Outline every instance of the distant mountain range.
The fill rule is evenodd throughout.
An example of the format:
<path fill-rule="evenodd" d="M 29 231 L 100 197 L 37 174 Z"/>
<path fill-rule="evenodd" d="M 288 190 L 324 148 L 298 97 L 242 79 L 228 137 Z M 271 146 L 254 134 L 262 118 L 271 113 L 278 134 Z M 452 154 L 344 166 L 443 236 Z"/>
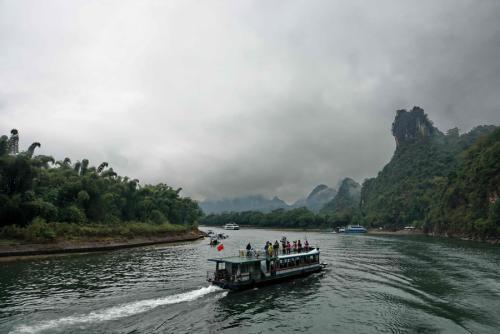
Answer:
<path fill-rule="evenodd" d="M 277 197 L 269 199 L 261 195 L 253 195 L 249 196 L 211 201 L 210 200 L 201 202 L 199 204 L 205 214 L 228 212 L 233 212 L 256 211 L 267 213 L 277 209 L 285 209 L 289 207 L 287 203 Z"/>
<path fill-rule="evenodd" d="M 361 195 L 361 185 L 355 181 L 350 178 L 345 178 L 341 183 L 339 190 L 336 196 L 331 200 L 325 204 L 321 207 L 321 213 L 324 214 L 351 214 L 358 209 Z"/>
<path fill-rule="evenodd" d="M 303 207 L 307 207 L 311 211 L 318 213 L 323 206 L 334 198 L 337 192 L 336 190 L 327 186 L 327 185 L 322 184 L 315 187 L 307 197 L 299 199 L 291 205 L 288 204 L 276 196 L 271 199 L 265 197 L 261 195 L 256 195 L 218 200 L 213 201 L 209 200 L 198 203 L 206 214 L 229 212 L 258 211 L 265 213 L 278 209 L 285 209 L 285 210 Z"/>
<path fill-rule="evenodd" d="M 337 192 L 336 190 L 327 186 L 327 185 L 322 184 L 315 187 L 307 197 L 298 200 L 290 207 L 293 208 L 306 207 L 313 212 L 318 213 L 324 205 L 332 200 L 336 196 Z"/>

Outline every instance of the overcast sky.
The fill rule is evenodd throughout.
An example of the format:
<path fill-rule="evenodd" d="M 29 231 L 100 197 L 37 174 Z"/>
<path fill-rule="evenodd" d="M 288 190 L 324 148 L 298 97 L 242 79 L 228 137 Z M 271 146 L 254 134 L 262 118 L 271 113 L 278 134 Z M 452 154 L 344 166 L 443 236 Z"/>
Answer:
<path fill-rule="evenodd" d="M 19 129 L 23 150 L 33 141 L 41 142 L 40 154 L 52 154 L 57 160 L 68 156 L 74 161 L 86 158 L 96 165 L 105 160 L 120 174 L 140 179 L 142 183 L 164 182 L 175 187 L 183 187 L 183 194 L 199 199 L 229 197 L 252 194 L 277 195 L 289 202 L 304 196 L 318 183 L 335 186 L 340 178 L 348 176 L 360 181 L 375 175 L 391 157 L 396 146 L 389 130 L 397 109 L 421 105 L 441 131 L 456 126 L 465 131 L 478 124 L 500 124 L 500 1 L 351 1 L 185 1 L 48 1 L 0 0 L 0 133 L 8 133 L 13 126 Z"/>

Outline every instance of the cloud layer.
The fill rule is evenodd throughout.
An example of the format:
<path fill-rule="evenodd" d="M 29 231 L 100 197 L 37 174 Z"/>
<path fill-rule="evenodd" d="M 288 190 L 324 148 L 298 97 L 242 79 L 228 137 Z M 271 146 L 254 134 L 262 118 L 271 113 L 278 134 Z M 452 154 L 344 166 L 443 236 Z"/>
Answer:
<path fill-rule="evenodd" d="M 390 127 L 396 109 L 421 105 L 442 130 L 457 126 L 465 131 L 478 124 L 498 124 L 500 120 L 500 23 L 500 1 L 486 1 L 276 1 L 62 1 L 0 1 L 0 132 L 6 133 L 13 127 L 20 129 L 21 145 L 26 147 L 34 140 L 42 142 L 41 153 L 52 154 L 58 159 L 68 156 L 74 160 L 88 158 L 95 164 L 107 161 L 121 174 L 140 179 L 143 183 L 163 182 L 184 188 L 184 193 L 198 199 L 228 197 L 260 193 L 292 201 L 304 195 L 319 183 L 335 185 L 341 177 L 349 176 L 359 181 L 372 176 L 389 160 L 394 148 Z"/>

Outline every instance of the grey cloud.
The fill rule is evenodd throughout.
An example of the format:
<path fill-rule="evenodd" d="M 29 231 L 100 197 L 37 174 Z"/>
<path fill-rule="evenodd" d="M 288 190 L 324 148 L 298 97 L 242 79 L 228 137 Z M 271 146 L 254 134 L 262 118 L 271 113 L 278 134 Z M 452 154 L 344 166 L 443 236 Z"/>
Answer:
<path fill-rule="evenodd" d="M 184 193 L 200 199 L 256 194 L 277 195 L 290 202 L 304 195 L 319 183 L 335 185 L 341 177 L 348 176 L 360 181 L 377 173 L 389 159 L 394 149 L 390 128 L 396 109 L 421 105 L 442 131 L 455 126 L 467 131 L 476 124 L 499 124 L 500 50 L 500 3 L 496 1 L 298 1 L 207 2 L 193 1 L 152 1 L 92 1 L 0 2 L 0 131 L 5 134 L 14 126 L 21 131 L 22 146 L 36 140 L 42 142 L 41 152 L 74 159 L 88 158 L 95 164 L 106 160 L 120 173 L 148 182 L 164 182 L 184 188 Z"/>

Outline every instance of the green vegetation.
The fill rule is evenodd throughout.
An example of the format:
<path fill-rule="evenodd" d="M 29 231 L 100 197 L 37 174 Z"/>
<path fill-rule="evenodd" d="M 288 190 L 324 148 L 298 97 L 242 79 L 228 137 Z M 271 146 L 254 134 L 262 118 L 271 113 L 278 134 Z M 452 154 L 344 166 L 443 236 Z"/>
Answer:
<path fill-rule="evenodd" d="M 264 213 L 255 211 L 237 212 L 230 212 L 218 214 L 210 214 L 204 217 L 200 220 L 200 224 L 212 226 L 221 226 L 230 223 L 235 223 L 241 226 L 270 227 L 299 228 L 312 228 L 327 227 L 331 226 L 324 216 L 317 215 L 308 210 L 308 209 L 304 207 L 290 210 L 278 209 L 268 213 Z"/>
<path fill-rule="evenodd" d="M 235 223 L 241 226 L 266 227 L 302 229 L 330 229 L 344 226 L 353 222 L 354 218 L 359 218 L 359 216 L 354 217 L 346 211 L 339 214 L 315 214 L 305 207 L 287 210 L 283 209 L 278 209 L 269 213 L 265 213 L 256 211 L 234 212 L 228 212 L 217 214 L 209 214 L 200 219 L 200 224 L 211 226 L 222 226 L 228 223 Z"/>
<path fill-rule="evenodd" d="M 134 222 L 103 224 L 83 224 L 52 222 L 48 223 L 44 220 L 40 218 L 35 218 L 32 223 L 24 227 L 20 227 L 16 225 L 10 225 L 3 227 L 0 231 L 0 238 L 8 240 L 38 243 L 51 242 L 59 239 L 70 240 L 91 239 L 120 238 L 133 238 L 138 236 L 151 237 L 174 233 L 187 232 L 191 227 L 180 225 L 175 225 L 167 223 L 158 224 Z"/>
<path fill-rule="evenodd" d="M 466 235 L 482 238 L 500 236 L 500 129 L 496 129 L 493 133 L 480 139 L 468 149 L 459 156 L 460 163 L 456 172 L 450 173 L 435 197 L 435 201 L 430 206 L 430 210 L 425 222 L 425 228 L 429 231 L 439 234 Z"/>
<path fill-rule="evenodd" d="M 0 137 L 0 237 L 5 237 L 32 240 L 50 240 L 63 236 L 109 236 L 114 235 L 125 236 L 144 235 L 149 236 L 158 233 L 181 231 L 195 227 L 200 216 L 201 212 L 196 202 L 188 198 L 184 198 L 179 195 L 181 189 L 174 189 L 164 184 L 139 186 L 139 181 L 119 176 L 105 162 L 96 167 L 91 166 L 86 158 L 73 164 L 69 158 L 56 162 L 51 156 L 39 155 L 35 156 L 34 151 L 41 143 L 33 143 L 26 152 L 16 153 L 18 133 L 13 131 L 10 139 L 5 136 Z"/>

